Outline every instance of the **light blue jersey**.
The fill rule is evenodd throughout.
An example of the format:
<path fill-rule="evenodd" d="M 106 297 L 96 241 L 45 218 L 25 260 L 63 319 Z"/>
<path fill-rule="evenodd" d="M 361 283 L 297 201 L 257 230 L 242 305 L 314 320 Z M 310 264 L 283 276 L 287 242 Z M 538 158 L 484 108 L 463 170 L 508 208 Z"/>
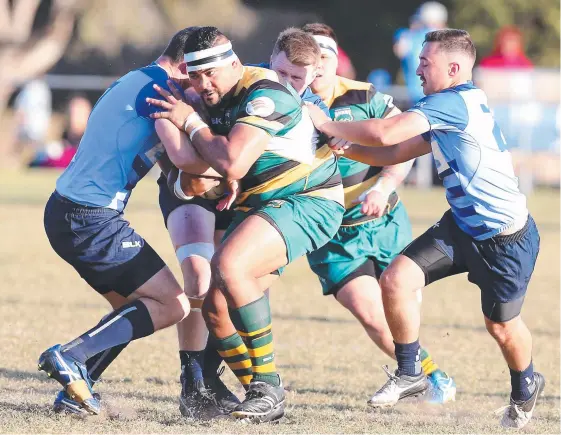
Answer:
<path fill-rule="evenodd" d="M 144 177 L 165 151 L 155 131 L 154 120 L 148 116 L 158 109 L 145 103 L 147 97 L 157 98 L 159 94 L 153 89 L 153 83 L 167 89 L 168 74 L 155 63 L 130 72 L 111 85 L 97 102 L 89 118 L 86 129 L 74 159 L 57 181 L 56 189 L 59 194 L 78 204 L 95 207 L 105 207 L 119 211 L 123 210 L 132 191 L 140 179 Z"/>
<path fill-rule="evenodd" d="M 516 222 L 522 221 L 527 218 L 526 197 L 518 190 L 518 181 L 514 174 L 511 156 L 507 149 L 504 137 L 487 104 L 487 98 L 484 92 L 469 82 L 423 98 L 410 110 L 426 118 L 430 125 L 430 131 L 422 135 L 431 145 L 439 176 L 443 181 L 447 198 L 456 222 L 461 229 L 476 240 L 487 239 L 509 228 Z"/>

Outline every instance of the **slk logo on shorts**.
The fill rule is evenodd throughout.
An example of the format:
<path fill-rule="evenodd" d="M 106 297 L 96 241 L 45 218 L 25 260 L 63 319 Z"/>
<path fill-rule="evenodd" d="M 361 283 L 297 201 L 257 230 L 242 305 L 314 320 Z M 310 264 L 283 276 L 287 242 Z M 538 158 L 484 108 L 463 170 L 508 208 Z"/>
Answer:
<path fill-rule="evenodd" d="M 123 241 L 122 243 L 122 247 L 125 248 L 140 248 L 141 246 L 141 242 L 139 241 L 133 241 L 135 242 L 129 241 Z"/>

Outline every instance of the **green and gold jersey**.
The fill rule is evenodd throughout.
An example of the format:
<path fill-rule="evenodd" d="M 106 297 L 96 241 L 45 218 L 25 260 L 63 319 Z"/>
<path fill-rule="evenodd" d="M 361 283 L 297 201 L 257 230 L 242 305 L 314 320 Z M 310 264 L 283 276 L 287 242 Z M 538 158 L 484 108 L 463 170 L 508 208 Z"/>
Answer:
<path fill-rule="evenodd" d="M 237 205 L 241 207 L 257 207 L 270 200 L 281 199 L 287 195 L 298 194 L 318 196 L 333 199 L 342 204 L 341 180 L 336 160 L 326 144 L 317 150 L 319 137 L 300 97 L 291 87 L 286 87 L 279 82 L 276 73 L 268 69 L 246 66 L 232 97 L 223 107 L 209 110 L 211 130 L 216 134 L 227 135 L 236 123 L 242 123 L 264 130 L 271 137 L 264 152 L 253 165 L 241 181 L 242 193 L 238 196 Z"/>
<path fill-rule="evenodd" d="M 356 121 L 374 118 L 384 118 L 394 107 L 392 97 L 377 91 L 372 84 L 351 80 L 338 76 L 333 95 L 331 99 L 324 102 L 329 108 L 332 119 L 336 121 Z M 346 211 L 343 220 L 343 224 L 355 224 L 374 219 L 362 214 L 360 204 L 354 206 L 353 203 L 364 191 L 373 186 L 383 168 L 371 166 L 342 157 L 339 160 L 339 167 L 343 181 Z"/>

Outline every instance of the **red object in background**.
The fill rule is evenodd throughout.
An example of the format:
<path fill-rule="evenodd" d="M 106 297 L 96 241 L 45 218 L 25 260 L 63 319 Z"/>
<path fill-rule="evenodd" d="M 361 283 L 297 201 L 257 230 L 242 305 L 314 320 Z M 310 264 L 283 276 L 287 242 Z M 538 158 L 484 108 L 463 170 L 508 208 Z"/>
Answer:
<path fill-rule="evenodd" d="M 61 155 L 56 158 L 48 157 L 44 163 L 40 166 L 55 168 L 65 168 L 69 165 L 77 151 L 77 147 L 72 146 L 68 146 L 64 148 L 64 149 Z"/>
<path fill-rule="evenodd" d="M 337 75 L 351 79 L 356 79 L 356 73 L 351 61 L 349 57 L 343 49 L 339 45 L 338 50 L 338 66 L 336 72 Z"/>
<path fill-rule="evenodd" d="M 490 55 L 484 57 L 480 63 L 480 67 L 491 68 L 532 68 L 533 64 L 527 57 L 524 52 L 522 32 L 517 28 L 509 26 L 510 27 L 504 27 L 500 30 L 495 39 L 494 48 Z"/>

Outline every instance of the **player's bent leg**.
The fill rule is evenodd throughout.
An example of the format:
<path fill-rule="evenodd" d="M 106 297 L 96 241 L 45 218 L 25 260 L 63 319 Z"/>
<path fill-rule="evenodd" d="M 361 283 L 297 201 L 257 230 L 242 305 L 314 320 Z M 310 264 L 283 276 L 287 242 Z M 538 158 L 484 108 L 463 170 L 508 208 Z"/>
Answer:
<path fill-rule="evenodd" d="M 374 394 L 368 403 L 374 407 L 394 406 L 401 398 L 426 392 L 429 385 L 422 371 L 421 360 L 421 348 L 419 343 L 420 309 L 417 297 L 417 290 L 444 277 L 467 271 L 466 267 L 454 263 L 454 244 L 449 233 L 449 222 L 452 218 L 449 213 L 444 215 L 440 222 L 411 243 L 401 254 L 397 256 L 382 274 L 380 280 L 385 314 L 395 343 L 395 353 L 399 368 L 392 374 L 386 369 L 389 379 L 383 387 Z M 450 252 L 445 249 L 436 240 L 446 240 Z"/>
<path fill-rule="evenodd" d="M 335 296 L 338 302 L 350 311 L 361 324 L 372 341 L 387 355 L 395 359 L 393 338 L 386 322 L 381 295 L 381 291 L 377 281 L 374 277 L 367 275 L 362 275 L 352 280 L 346 284 L 337 292 Z"/>
<path fill-rule="evenodd" d="M 539 396 L 545 388 L 545 379 L 542 374 L 534 371 L 532 360 L 532 338 L 530 332 L 519 314 L 518 314 L 515 318 L 503 322 L 491 320 L 485 316 L 485 324 L 488 331 L 498 344 L 509 367 L 512 391 L 509 405 L 500 409 L 499 412 L 504 411 L 501 423 L 503 427 L 522 428 L 528 423 L 532 416 Z"/>
<path fill-rule="evenodd" d="M 399 255 L 394 259 L 390 265 L 382 274 L 380 278 L 380 286 L 382 290 L 382 296 L 384 309 L 387 321 L 392 333 L 395 343 L 409 343 L 418 340 L 420 324 L 420 309 L 417 297 L 417 290 L 425 286 L 425 276 L 422 269 L 411 259 L 404 255 Z"/>
<path fill-rule="evenodd" d="M 252 378 L 252 368 L 250 356 L 247 347 L 231 321 L 225 297 L 217 287 L 213 286 L 209 292 L 203 304 L 203 315 L 210 331 L 209 339 L 215 349 L 232 371 L 246 391 Z M 216 376 L 216 370 L 207 376 L 211 379 Z"/>
<path fill-rule="evenodd" d="M 259 279 L 288 264 L 285 241 L 278 231 L 264 218 L 258 215 L 252 215 L 243 220 L 226 239 L 217 251 L 211 263 L 213 277 L 215 284 L 219 285 L 227 300 L 230 307 L 244 306 L 263 297 L 263 292 L 259 283 Z M 259 236 L 259 243 L 252 242 Z"/>
<path fill-rule="evenodd" d="M 425 278 L 423 272 L 416 263 L 407 257 L 399 255 L 382 274 L 380 282 L 386 319 L 394 337 L 395 349 L 395 355 L 398 362 L 398 368 L 393 374 L 384 366 L 384 370 L 388 376 L 388 380 L 371 398 L 367 403 L 374 408 L 390 407 L 395 405 L 401 399 L 425 393 L 429 387 L 428 381 L 422 370 L 420 359 L 420 346 L 418 341 L 420 322 L 420 309 L 417 299 L 416 291 L 425 285 Z"/>
<path fill-rule="evenodd" d="M 276 228 L 262 216 L 252 215 L 243 220 L 229 235 L 217 252 L 212 262 L 214 283 L 223 293 L 228 304 L 231 319 L 237 333 L 227 337 L 221 336 L 222 346 L 241 349 L 245 346 L 250 357 L 252 378 L 244 402 L 237 407 L 232 414 L 236 418 L 253 420 L 261 422 L 276 420 L 284 415 L 284 389 L 275 366 L 270 307 L 268 299 L 263 293 L 259 278 L 265 276 L 287 264 L 287 250 L 284 239 Z M 250 242 L 257 237 L 261 240 L 259 244 Z M 226 334 L 227 330 L 222 330 L 221 334 Z"/>
<path fill-rule="evenodd" d="M 88 375 L 92 386 L 99 381 L 101 375 L 111 363 L 122 351 L 126 346 L 126 344 L 109 349 L 94 356 L 87 360 L 86 365 Z M 64 390 L 60 390 L 56 396 L 53 405 L 53 411 L 58 414 L 64 413 L 82 415 L 88 415 L 87 410 L 81 406 L 80 402 L 74 401 Z M 127 299 L 114 291 L 101 294 L 110 304 L 114 310 L 119 308 L 127 302 Z M 99 393 L 93 393 L 93 397 L 101 404 L 101 397 Z"/>
<path fill-rule="evenodd" d="M 416 294 L 417 290 L 425 285 L 425 276 L 420 267 L 411 259 L 403 255 L 398 255 L 380 277 L 380 284 L 386 318 L 394 339 L 396 356 L 398 367 L 394 374 L 384 366 L 384 370 L 388 376 L 388 381 L 369 399 L 368 404 L 375 408 L 380 408 L 393 406 L 400 400 L 407 397 L 423 394 L 427 391 L 429 384 L 421 368 L 420 353 L 421 349 L 419 343 L 420 309 Z"/>
<path fill-rule="evenodd" d="M 508 321 L 503 322 L 493 321 L 484 316 L 486 329 L 495 340 L 499 346 L 510 369 L 515 371 L 522 372 L 529 366 L 532 360 L 532 338 L 530 332 L 519 314 L 518 316 Z"/>
<path fill-rule="evenodd" d="M 63 386 L 71 398 L 81 404 L 88 412 L 96 414 L 100 412 L 99 403 L 94 397 L 87 372 L 86 361 L 93 356 L 106 350 L 152 334 L 156 330 L 178 323 L 188 313 L 189 307 L 188 300 L 169 269 L 165 266 L 130 295 L 133 300 L 107 316 L 97 325 L 76 339 L 62 346 L 57 344 L 44 352 L 39 359 L 39 369 L 44 371 Z"/>
<path fill-rule="evenodd" d="M 250 356 L 246 347 L 231 321 L 225 297 L 217 287 L 213 287 L 209 293 L 203 304 L 203 315 L 210 331 L 209 342 L 209 347 L 219 355 L 219 361 L 215 367 L 205 371 L 205 382 L 209 379 L 215 378 L 220 364 L 223 360 L 236 376 L 242 386 L 247 390 L 252 378 L 252 368 Z M 268 288 L 279 276 L 272 274 L 259 279 L 260 287 L 264 289 L 264 294 L 268 296 Z M 209 354 L 211 352 L 206 352 L 205 356 Z"/>
<path fill-rule="evenodd" d="M 190 302 L 191 308 L 190 314 L 182 321 L 177 324 L 180 362 L 181 366 L 180 378 L 181 390 L 179 401 L 182 415 L 193 418 L 203 418 L 204 411 L 212 401 L 208 401 L 209 393 L 206 389 L 202 372 L 204 352 L 208 336 L 208 331 L 200 311 L 204 297 L 208 290 L 210 282 L 210 261 L 214 252 L 214 239 L 215 216 L 212 211 L 196 203 L 182 203 L 173 198 L 166 198 L 171 195 L 163 187 L 160 192 L 160 205 L 165 218 L 167 213 L 166 225 L 180 265 L 184 282 L 184 290 Z M 171 212 L 166 212 L 173 208 Z"/>
<path fill-rule="evenodd" d="M 539 251 L 540 237 L 533 218 L 529 215 L 521 229 L 512 232 L 508 230 L 496 236 L 476 242 L 459 230 L 457 238 L 462 247 L 462 252 L 469 270 L 468 280 L 479 286 L 481 291 L 481 303 L 487 329 L 498 344 L 509 367 L 512 388 L 509 405 L 505 409 L 501 423 L 505 427 L 521 428 L 527 424 L 531 418 L 539 395 L 544 387 L 545 381 L 542 375 L 534 371 L 532 359 L 532 340 L 529 330 L 521 319 L 520 314 L 528 285 L 532 275 Z"/>
<path fill-rule="evenodd" d="M 168 327 L 174 325 L 185 318 L 190 313 L 190 306 L 189 301 L 183 290 L 179 285 L 174 276 L 168 267 L 164 266 L 165 267 L 150 279 L 137 290 L 131 294 L 130 298 L 136 302 L 142 302 L 145 306 L 151 319 L 154 331 L 157 331 Z"/>
<path fill-rule="evenodd" d="M 270 274 L 299 257 L 323 246 L 333 237 L 339 227 L 345 207 L 338 203 L 318 196 L 293 195 L 282 200 L 270 201 L 253 214 L 234 221 L 231 232 L 213 259 L 217 281 L 225 292 L 232 321 L 238 332 L 243 338 L 251 356 L 253 377 L 244 402 L 232 413 L 233 417 L 259 422 L 276 420 L 284 415 L 284 390 L 275 366 L 270 306 L 267 297 L 263 296 L 257 299 L 248 297 L 248 284 L 253 288 L 251 294 L 256 295 L 260 287 L 258 278 Z M 246 295 L 237 295 L 245 289 Z M 243 251 L 242 258 L 237 254 Z M 239 266 L 235 271 L 232 265 Z M 233 292 L 234 286 L 240 289 Z M 253 243 L 258 238 L 259 244 Z"/>
<path fill-rule="evenodd" d="M 210 261 L 214 253 L 214 227 L 215 219 L 213 213 L 196 204 L 185 204 L 173 210 L 167 220 L 167 226 L 182 272 L 184 280 L 184 289 L 191 302 L 192 310 L 190 314 L 185 320 L 178 324 L 178 331 L 180 350 L 202 350 L 206 342 L 207 332 L 200 311 L 203 299 L 208 290 L 210 282 Z"/>
<path fill-rule="evenodd" d="M 369 222 L 357 227 L 357 231 L 365 232 L 364 238 L 369 242 L 363 246 L 362 251 L 372 259 L 374 273 L 370 272 L 370 276 L 379 277 L 391 263 L 412 241 L 412 228 L 407 212 L 403 204 L 399 203 L 392 211 L 382 218 Z M 432 403 L 444 403 L 455 400 L 456 390 L 456 385 L 453 379 L 440 369 L 426 349 L 421 348 L 420 358 L 422 371 L 427 376 L 431 387 L 426 396 L 428 401 Z M 420 287 L 416 292 L 417 303 L 422 304 L 422 291 Z M 392 343 L 392 356 L 393 352 L 393 341 Z"/>

